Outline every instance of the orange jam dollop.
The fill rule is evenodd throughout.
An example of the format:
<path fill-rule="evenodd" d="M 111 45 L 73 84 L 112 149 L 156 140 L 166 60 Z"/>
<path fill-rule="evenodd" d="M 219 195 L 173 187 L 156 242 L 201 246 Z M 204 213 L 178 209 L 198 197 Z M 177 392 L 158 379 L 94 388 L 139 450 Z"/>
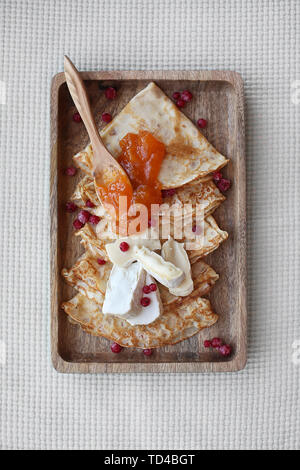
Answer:
<path fill-rule="evenodd" d="M 133 195 L 133 191 L 128 181 L 128 178 L 120 172 L 116 172 L 109 170 L 105 174 L 101 174 L 100 181 L 95 180 L 98 193 L 103 204 L 111 204 L 115 209 L 119 209 L 119 198 L 124 195 L 127 199 L 127 205 L 132 199 Z"/>
<path fill-rule="evenodd" d="M 126 172 L 131 182 L 133 189 L 133 194 L 131 204 L 142 204 L 146 206 L 148 210 L 148 217 L 150 220 L 151 214 L 151 204 L 162 204 L 162 199 L 161 186 L 158 177 L 163 159 L 165 155 L 165 145 L 159 141 L 148 131 L 141 131 L 137 134 L 129 133 L 120 141 L 120 145 L 122 152 L 117 160 Z"/>

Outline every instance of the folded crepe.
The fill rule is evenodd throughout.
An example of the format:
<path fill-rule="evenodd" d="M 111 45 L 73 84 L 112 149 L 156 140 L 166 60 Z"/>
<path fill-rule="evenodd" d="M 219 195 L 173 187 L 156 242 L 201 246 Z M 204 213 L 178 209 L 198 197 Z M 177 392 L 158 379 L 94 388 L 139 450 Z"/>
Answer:
<path fill-rule="evenodd" d="M 95 257 L 99 257 L 105 259 L 103 260 L 109 261 L 105 246 L 107 242 L 114 240 L 112 233 L 110 238 L 104 239 L 97 237 L 96 231 L 94 229 L 91 225 L 87 223 L 79 230 L 75 232 L 75 236 L 79 236 L 81 239 L 81 244 L 84 246 L 85 250 L 90 251 Z"/>
<path fill-rule="evenodd" d="M 192 205 L 194 214 L 196 204 L 201 205 L 201 206 L 205 216 L 212 214 L 217 207 L 226 199 L 217 187 L 211 178 L 206 180 L 198 179 L 191 183 L 185 184 L 176 190 L 174 194 L 164 197 L 163 204 L 167 204 L 176 208 L 183 208 L 184 205 Z"/>
<path fill-rule="evenodd" d="M 191 272 L 194 285 L 194 289 L 188 297 L 194 297 L 198 296 L 201 297 L 209 293 L 212 288 L 217 280 L 219 279 L 219 275 L 208 265 L 201 260 L 199 260 L 191 266 Z M 159 285 L 160 294 L 161 300 L 164 306 L 176 303 L 176 305 L 182 302 L 182 300 L 186 298 L 174 296 L 165 286 Z"/>
<path fill-rule="evenodd" d="M 193 242 L 194 246 L 193 249 L 187 249 L 188 256 L 191 264 L 195 263 L 196 261 L 205 256 L 206 256 L 218 248 L 220 244 L 228 238 L 228 233 L 220 229 L 214 218 L 211 215 L 205 218 L 204 225 L 204 237 L 200 237 L 199 247 L 197 245 L 197 241 Z"/>
<path fill-rule="evenodd" d="M 76 262 L 71 269 L 62 268 L 62 274 L 68 284 L 77 289 L 81 293 L 101 305 L 103 304 L 106 288 L 107 281 L 112 267 L 112 265 L 109 261 L 102 265 L 99 265 L 96 258 L 89 252 L 85 252 Z"/>
<path fill-rule="evenodd" d="M 191 263 L 195 262 L 200 258 L 207 255 L 219 247 L 220 243 L 228 238 L 228 234 L 219 228 L 214 218 L 210 215 L 221 203 L 225 199 L 211 179 L 209 179 L 203 182 L 198 180 L 194 182 L 183 186 L 177 190 L 175 194 L 165 198 L 164 203 L 168 207 L 183 208 L 183 204 L 190 203 L 192 208 L 191 216 L 195 224 L 195 204 L 201 204 L 203 208 L 205 218 L 204 223 L 204 236 L 199 238 L 198 245 L 193 243 L 193 250 L 188 249 L 188 243 L 186 245 Z M 103 258 L 108 260 L 105 248 L 105 243 L 115 240 L 117 236 L 113 229 L 112 219 L 100 204 L 95 192 L 92 176 L 85 176 L 78 184 L 72 197 L 72 200 L 76 200 L 76 204 L 80 207 L 84 207 L 88 199 L 94 203 L 95 208 L 88 210 L 101 218 L 100 222 L 95 228 L 88 223 L 81 229 L 74 234 L 80 236 L 83 244 L 86 249 Z M 170 212 L 170 227 L 168 227 L 170 236 L 177 238 L 175 231 L 176 224 L 181 224 L 181 219 L 176 217 L 176 212 Z M 161 237 L 163 232 L 163 222 L 160 216 L 158 230 Z M 183 234 L 179 240 L 182 242 L 188 242 Z M 161 208 L 160 215 L 165 211 Z"/>
<path fill-rule="evenodd" d="M 167 205 L 176 209 L 183 208 L 184 205 L 189 204 L 192 206 L 194 215 L 196 203 L 197 204 L 201 205 L 205 216 L 211 214 L 226 198 L 219 190 L 211 178 L 208 178 L 203 181 L 202 179 L 198 179 L 177 189 L 174 195 L 164 197 L 163 202 L 163 206 Z M 85 207 L 87 200 L 90 200 L 95 206 L 99 206 L 99 200 L 95 192 L 94 181 L 92 177 L 87 174 L 83 179 L 79 181 L 71 198 L 71 200 L 76 201 L 77 207 Z"/>
<path fill-rule="evenodd" d="M 87 251 L 81 256 L 73 266 L 69 269 L 63 268 L 62 274 L 67 283 L 84 295 L 93 300 L 102 307 L 103 304 L 107 282 L 113 265 L 109 261 L 103 265 L 99 265 L 93 253 Z M 200 297 L 208 293 L 219 278 L 218 274 L 209 266 L 200 260 L 192 266 L 192 276 L 194 284 L 194 289 L 190 296 L 191 297 L 199 296 Z M 160 284 L 158 284 L 159 289 L 163 306 L 169 305 L 173 303 L 181 303 L 182 298 L 172 295 L 167 288 Z"/>
<path fill-rule="evenodd" d="M 128 133 L 137 133 L 141 130 L 146 130 L 150 132 L 166 146 L 166 154 L 162 163 L 159 178 L 163 188 L 177 188 L 198 178 L 203 177 L 225 166 L 228 160 L 213 147 L 190 120 L 178 108 L 155 83 L 151 82 L 148 86 L 135 96 L 125 107 L 101 132 L 101 136 L 105 145 L 111 154 L 117 159 L 121 152 L 119 141 Z M 89 143 L 86 148 L 73 157 L 75 164 L 88 174 L 92 172 L 93 149 Z"/>
<path fill-rule="evenodd" d="M 85 207 L 87 201 L 90 200 L 95 206 L 99 206 L 99 200 L 95 191 L 94 178 L 89 175 L 85 175 L 78 183 L 72 196 L 71 195 L 71 200 L 76 201 L 77 207 Z"/>
<path fill-rule="evenodd" d="M 191 297 L 187 298 L 175 308 L 173 304 L 165 307 L 164 312 L 159 318 L 149 325 L 140 325 L 132 326 L 125 320 L 112 315 L 102 315 L 100 305 L 82 294 L 78 294 L 69 301 L 62 304 L 62 307 L 74 322 L 80 325 L 83 330 L 95 336 L 103 336 L 115 342 L 124 347 L 149 348 L 155 348 L 175 344 L 188 338 L 196 334 L 202 329 L 213 325 L 217 321 L 218 317 L 212 310 L 209 300 L 198 297 L 198 298 Z"/>
<path fill-rule="evenodd" d="M 220 229 L 212 216 L 208 216 L 204 221 L 204 235 L 197 240 L 191 242 L 185 239 L 185 237 L 177 241 L 184 242 L 191 264 L 195 263 L 199 259 L 209 254 L 218 248 L 222 242 L 228 238 L 228 233 Z M 81 237 L 81 242 L 86 250 L 90 251 L 95 256 L 108 260 L 108 257 L 105 248 L 106 243 L 116 240 L 116 234 L 110 229 L 110 221 L 104 218 L 97 226 L 97 233 L 88 223 L 74 234 Z M 170 236 L 174 237 L 174 227 L 171 222 L 170 227 Z M 194 245 L 191 247 L 191 243 Z"/>

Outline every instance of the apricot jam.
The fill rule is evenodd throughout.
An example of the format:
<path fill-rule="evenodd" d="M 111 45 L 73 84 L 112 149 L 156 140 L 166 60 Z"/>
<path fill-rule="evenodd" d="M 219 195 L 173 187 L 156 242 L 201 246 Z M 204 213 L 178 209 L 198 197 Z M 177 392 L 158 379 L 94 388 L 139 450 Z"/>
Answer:
<path fill-rule="evenodd" d="M 128 182 L 128 178 L 120 172 L 116 174 L 113 172 L 109 172 L 111 173 L 105 175 L 101 175 L 101 181 L 96 181 L 97 191 L 103 204 L 111 204 L 115 209 L 119 209 L 119 198 L 124 195 L 127 199 L 128 206 L 133 196 L 133 192 L 132 188 Z"/>
<path fill-rule="evenodd" d="M 128 229 L 127 223 L 133 218 L 133 215 L 127 217 L 129 208 L 134 204 L 142 204 L 148 209 L 148 221 L 151 217 L 151 204 L 162 204 L 162 196 L 161 185 L 158 178 L 162 161 L 165 155 L 165 146 L 160 142 L 150 133 L 146 131 L 142 131 L 138 134 L 128 133 L 120 142 L 121 151 L 118 161 L 125 171 L 128 177 L 119 172 L 115 172 L 109 168 L 101 174 L 95 182 L 97 192 L 103 204 L 112 205 L 116 212 L 117 232 L 121 227 Z"/>
<path fill-rule="evenodd" d="M 128 133 L 120 142 L 122 153 L 117 160 L 126 172 L 131 182 L 133 189 L 132 203 L 144 204 L 147 207 L 149 219 L 151 215 L 151 204 L 162 204 L 161 186 L 158 177 L 163 159 L 165 155 L 165 148 L 164 144 L 157 140 L 150 132 L 140 130 L 139 134 Z"/>

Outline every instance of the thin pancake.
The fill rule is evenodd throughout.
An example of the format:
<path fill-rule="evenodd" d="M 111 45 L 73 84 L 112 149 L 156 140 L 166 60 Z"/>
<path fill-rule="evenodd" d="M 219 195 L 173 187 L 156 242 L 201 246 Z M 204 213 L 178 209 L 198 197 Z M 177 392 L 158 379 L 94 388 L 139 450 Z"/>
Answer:
<path fill-rule="evenodd" d="M 111 263 L 108 262 L 103 265 L 99 265 L 94 257 L 88 252 L 86 252 L 79 258 L 72 268 L 68 269 L 64 268 L 62 274 L 68 284 L 77 289 L 82 294 L 95 301 L 98 304 L 102 306 L 105 294 L 107 281 L 112 267 Z"/>
<path fill-rule="evenodd" d="M 193 207 L 193 211 L 196 204 L 201 204 L 205 216 L 211 214 L 226 198 L 219 190 L 215 184 L 212 179 L 204 181 L 198 180 L 191 182 L 193 183 L 186 184 L 176 190 L 175 194 L 165 197 L 163 201 L 164 204 L 169 204 L 170 206 L 183 207 L 184 204 L 191 204 Z"/>
<path fill-rule="evenodd" d="M 87 201 L 90 200 L 95 206 L 99 206 L 99 200 L 96 193 L 94 184 L 94 180 L 92 176 L 86 175 L 78 183 L 72 196 L 71 195 L 71 200 L 76 201 L 77 207 L 85 207 Z"/>
<path fill-rule="evenodd" d="M 217 321 L 218 317 L 212 310 L 210 303 L 207 299 L 197 298 L 189 298 L 176 307 L 176 310 L 172 304 L 171 308 L 165 307 L 164 313 L 154 322 L 148 325 L 142 325 L 132 326 L 125 320 L 112 315 L 103 315 L 97 303 L 80 294 L 78 294 L 69 301 L 62 304 L 62 307 L 69 316 L 82 327 L 84 331 L 97 336 L 103 336 L 119 344 L 124 347 L 149 348 L 154 348 L 178 343 L 194 335 L 204 328 L 211 326 Z"/>
<path fill-rule="evenodd" d="M 204 237 L 201 237 L 199 244 L 194 246 L 193 249 L 189 249 L 189 242 L 184 237 L 178 241 L 184 242 L 191 264 L 195 263 L 199 259 L 207 255 L 217 249 L 221 243 L 228 238 L 228 233 L 220 229 L 212 216 L 208 216 L 204 221 Z M 88 250 L 95 256 L 102 257 L 106 260 L 108 260 L 107 254 L 105 248 L 106 243 L 116 240 L 116 234 L 111 230 L 110 221 L 104 217 L 103 218 L 97 227 L 97 234 L 94 230 L 88 223 L 74 234 L 81 237 L 81 242 L 87 251 Z M 174 237 L 174 225 L 171 219 L 170 230 L 170 236 Z"/>
<path fill-rule="evenodd" d="M 90 224 L 86 224 L 84 227 L 77 231 L 76 230 L 75 236 L 80 236 L 82 244 L 86 250 L 91 252 L 95 257 L 99 257 L 105 259 L 103 260 L 109 261 L 109 259 L 105 247 L 106 241 L 111 241 L 116 238 L 112 238 L 105 241 L 101 238 L 97 238 L 96 232 L 93 229 Z"/>
<path fill-rule="evenodd" d="M 221 243 L 228 238 L 228 233 L 220 229 L 213 216 L 209 215 L 204 220 L 204 236 L 197 236 L 194 241 L 185 236 L 184 231 L 182 231 L 182 238 L 176 236 L 177 231 L 176 228 L 177 221 L 171 217 L 170 224 L 166 226 L 171 237 L 172 237 L 178 241 L 185 243 L 185 248 L 188 252 L 189 258 L 192 263 L 202 257 L 207 255 L 217 249 Z M 166 239 L 164 235 L 160 219 L 160 237 L 162 241 Z M 181 222 L 179 219 L 178 226 L 181 230 Z M 194 218 L 192 224 L 196 225 L 196 221 Z"/>
<path fill-rule="evenodd" d="M 150 132 L 166 146 L 166 154 L 161 167 L 159 178 L 163 188 L 177 188 L 200 177 L 204 177 L 208 174 L 221 168 L 227 164 L 228 160 L 213 147 L 195 126 L 162 91 L 157 85 L 152 82 L 132 99 L 125 107 L 101 132 L 101 136 L 107 148 L 116 159 L 121 153 L 119 142 L 129 132 L 137 133 L 141 130 L 146 130 Z M 93 153 L 90 143 L 85 149 L 73 157 L 76 164 L 86 172 L 91 174 Z"/>
<path fill-rule="evenodd" d="M 226 198 L 219 190 L 211 178 L 207 178 L 204 180 L 198 179 L 177 189 L 175 194 L 164 197 L 163 203 L 172 206 L 180 208 L 185 204 L 192 204 L 194 212 L 196 204 L 201 204 L 205 215 L 206 216 L 212 213 Z M 93 178 L 87 174 L 83 179 L 79 181 L 70 200 L 74 200 L 79 207 L 84 207 L 87 200 L 91 200 L 95 206 L 99 206 L 99 200 L 96 195 Z"/>
<path fill-rule="evenodd" d="M 84 253 L 70 269 L 63 268 L 62 274 L 67 283 L 84 295 L 93 300 L 97 303 L 102 306 L 105 294 L 107 282 L 112 266 L 110 262 L 99 266 L 95 257 L 90 251 Z M 211 289 L 220 276 L 208 265 L 199 259 L 197 262 L 192 265 L 192 276 L 194 283 L 194 290 L 188 297 L 193 297 L 197 296 L 201 297 L 207 294 Z M 181 303 L 182 298 L 172 295 L 166 287 L 158 283 L 161 296 L 162 304 L 165 306 L 176 302 Z"/>
<path fill-rule="evenodd" d="M 196 262 L 196 261 L 212 252 L 218 248 L 220 244 L 228 238 L 228 233 L 220 229 L 217 224 L 215 220 L 212 216 L 208 216 L 205 220 L 204 229 L 204 236 L 203 243 L 200 244 L 198 248 L 191 250 L 186 249 L 191 263 L 192 264 Z"/>
<path fill-rule="evenodd" d="M 187 251 L 191 264 L 195 263 L 199 259 L 207 255 L 217 249 L 221 243 L 228 238 L 228 233 L 220 229 L 212 216 L 208 216 L 204 221 L 204 237 L 201 237 L 201 241 L 191 249 L 189 249 L 189 242 L 184 237 L 178 241 L 185 242 L 185 247 Z M 102 232 L 100 225 L 99 230 L 97 226 L 97 235 L 88 223 L 83 228 L 76 232 L 75 235 L 82 238 L 81 242 L 87 251 L 88 249 L 95 256 L 100 256 L 107 260 L 108 260 L 107 254 L 105 248 L 105 244 L 115 240 L 116 236 L 113 232 L 109 230 Z M 174 237 L 174 227 L 171 222 L 170 229 L 170 235 Z M 106 222 L 105 218 L 100 222 L 104 222 L 104 226 L 106 226 Z M 109 221 L 107 221 L 108 225 L 109 227 Z"/>

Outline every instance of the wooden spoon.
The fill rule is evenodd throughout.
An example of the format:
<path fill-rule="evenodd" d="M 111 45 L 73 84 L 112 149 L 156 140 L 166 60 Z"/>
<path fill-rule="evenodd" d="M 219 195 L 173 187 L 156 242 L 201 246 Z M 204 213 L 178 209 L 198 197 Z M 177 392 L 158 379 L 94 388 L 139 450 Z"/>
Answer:
<path fill-rule="evenodd" d="M 105 202 L 111 203 L 108 186 L 112 183 L 117 182 L 122 182 L 121 195 L 132 197 L 133 189 L 130 181 L 126 173 L 113 156 L 107 150 L 101 138 L 91 111 L 90 103 L 86 91 L 83 81 L 77 69 L 68 57 L 64 55 L 64 70 L 67 84 L 73 100 L 86 128 L 93 148 L 93 173 L 97 195 L 100 200 L 105 196 Z M 114 196 L 112 200 L 117 200 Z"/>

